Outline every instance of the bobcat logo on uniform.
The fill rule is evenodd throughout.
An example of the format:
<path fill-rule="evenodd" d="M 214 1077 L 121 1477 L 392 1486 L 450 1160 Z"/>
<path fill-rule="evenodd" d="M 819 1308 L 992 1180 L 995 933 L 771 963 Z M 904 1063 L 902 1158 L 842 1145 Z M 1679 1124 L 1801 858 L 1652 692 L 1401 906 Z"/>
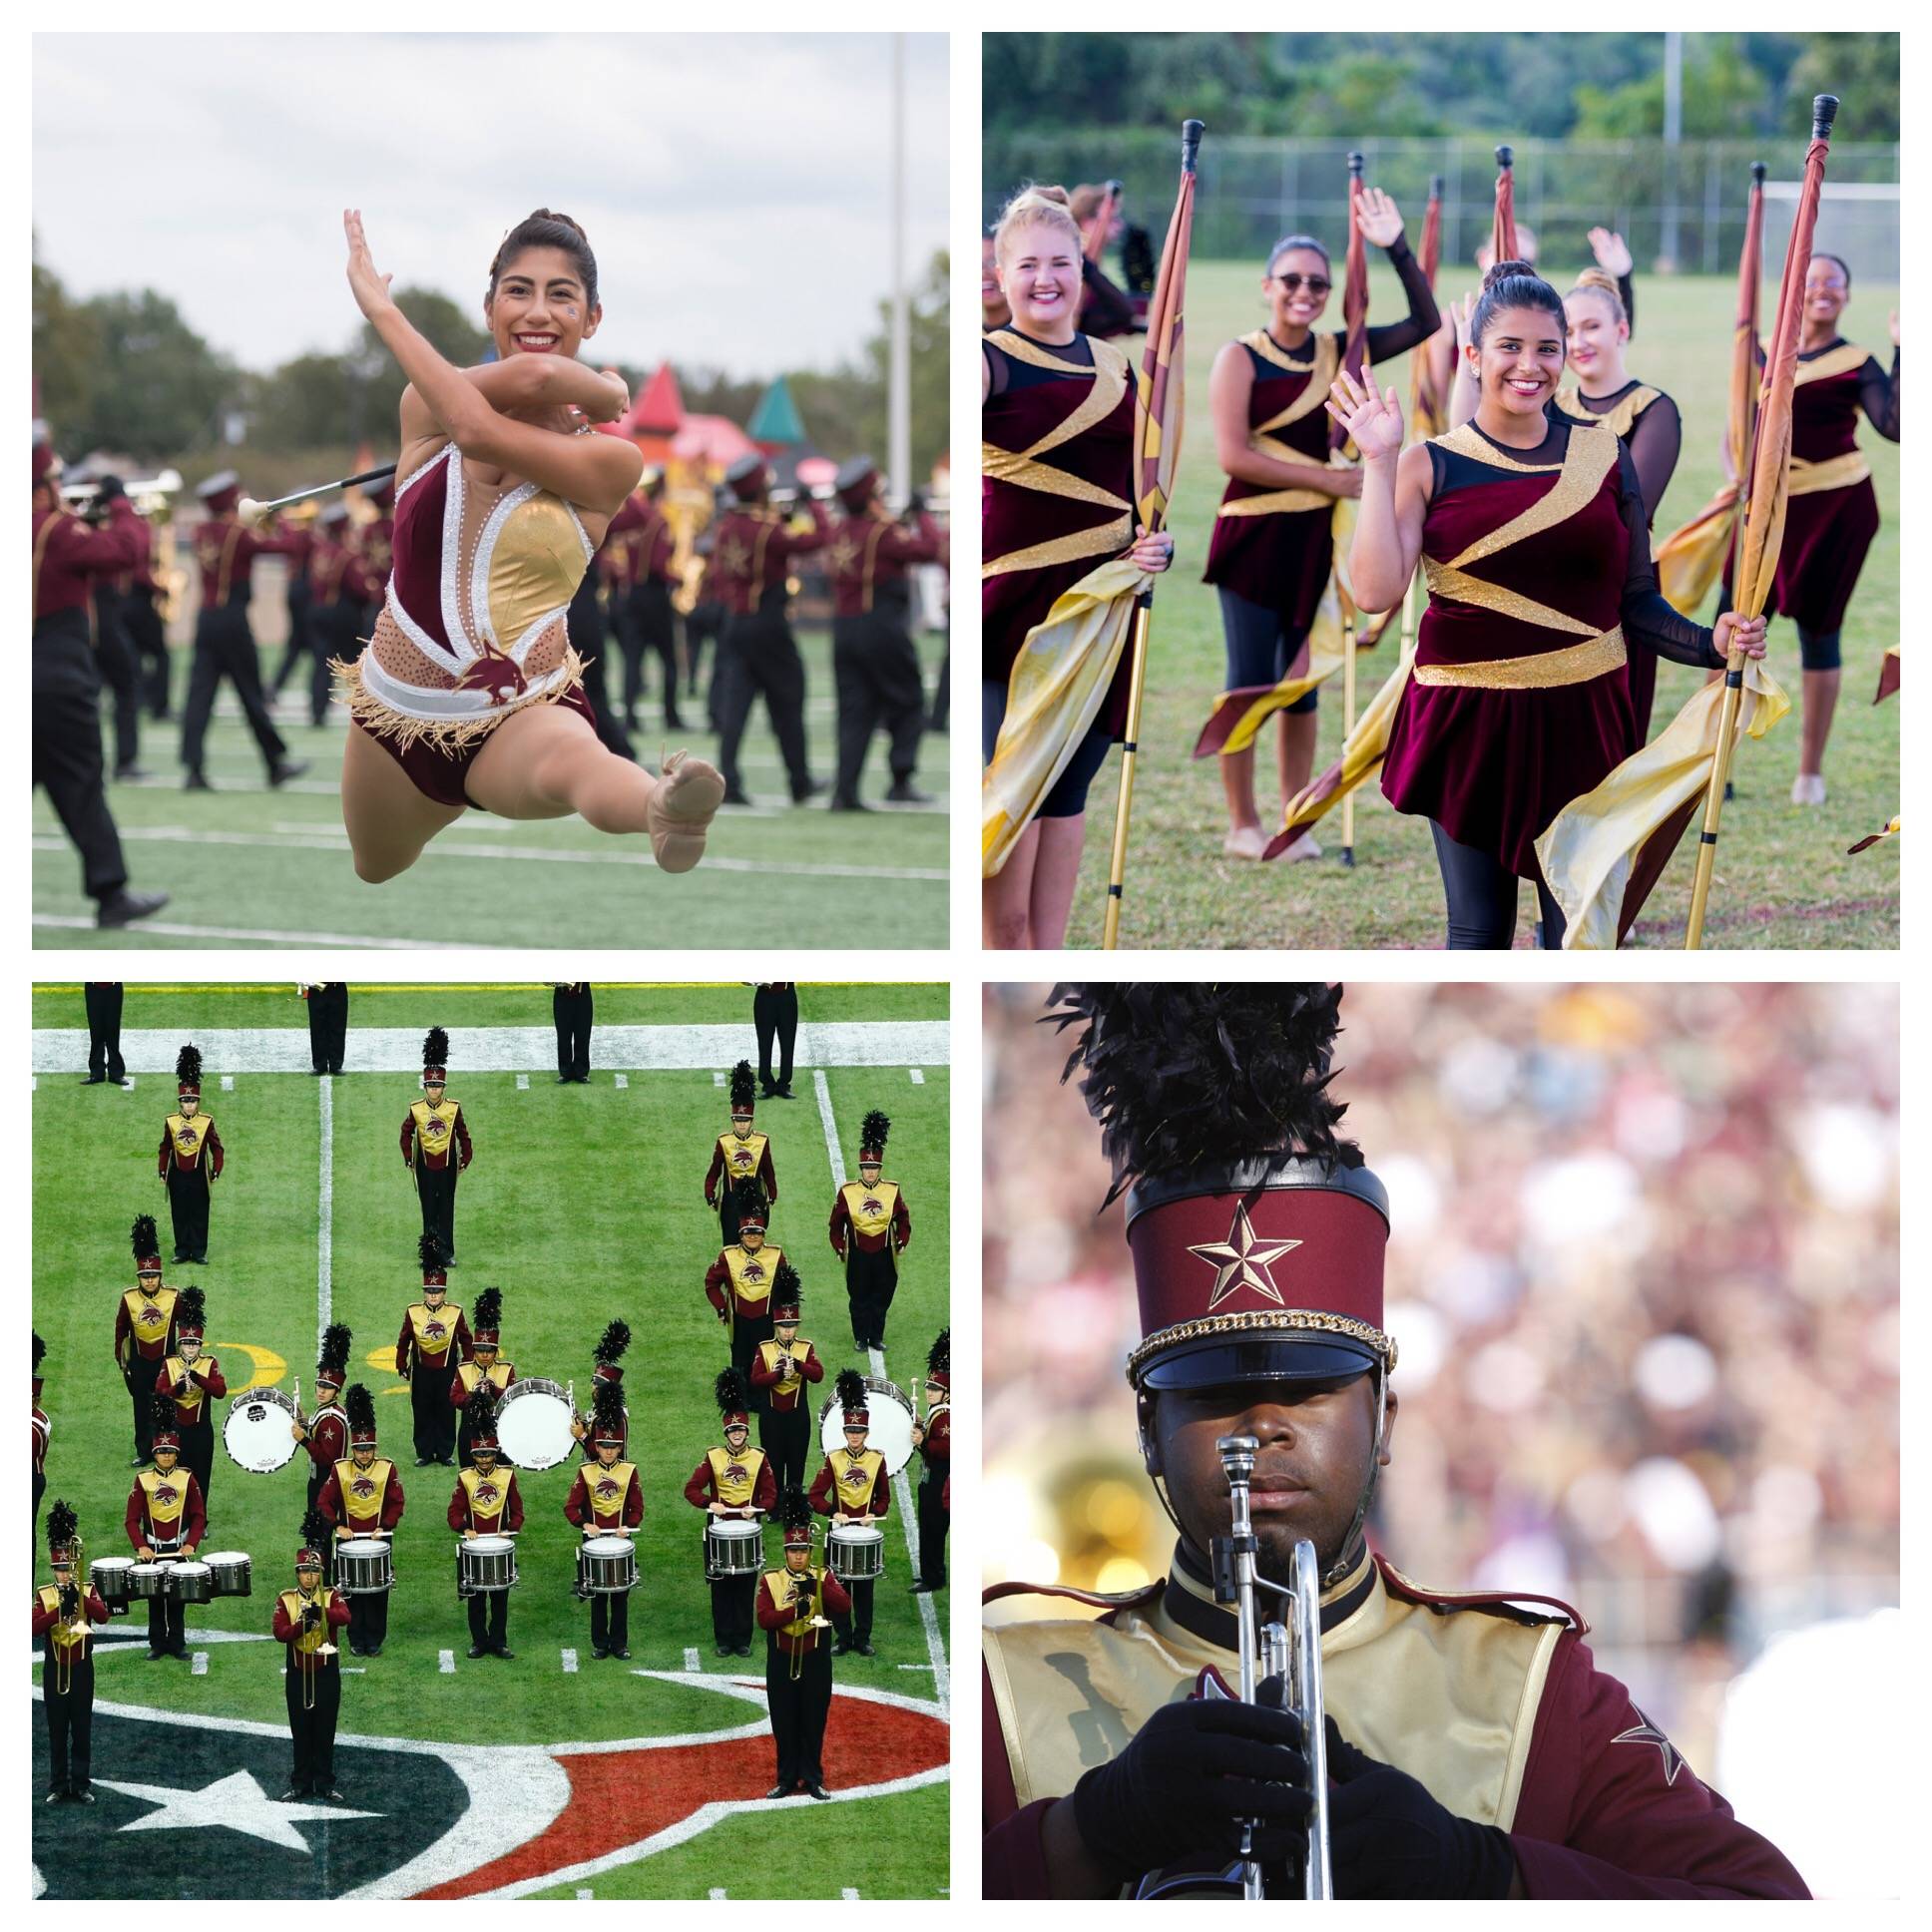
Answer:
<path fill-rule="evenodd" d="M 177 1137 L 177 1145 L 184 1153 L 193 1153 L 196 1148 L 196 1137 L 192 1128 L 185 1128 Z"/>
<path fill-rule="evenodd" d="M 763 1280 L 764 1272 L 760 1264 L 754 1260 L 747 1260 L 741 1271 L 742 1277 L 745 1281 L 753 1282 Z"/>
<path fill-rule="evenodd" d="M 877 1197 L 867 1196 L 862 1203 L 862 1211 L 869 1214 L 878 1214 L 884 1212 L 883 1204 Z"/>
<path fill-rule="evenodd" d="M 752 1165 L 750 1153 L 746 1150 L 733 1150 L 731 1156 L 731 1163 L 734 1169 L 741 1171 L 748 1171 Z"/>
<path fill-rule="evenodd" d="M 425 1337 L 431 1341 L 440 1342 L 446 1338 L 448 1331 L 444 1323 L 439 1320 L 432 1318 L 425 1323 Z"/>
<path fill-rule="evenodd" d="M 486 1479 L 478 1482 L 475 1492 L 475 1497 L 478 1508 L 486 1510 L 498 1501 L 503 1494 L 493 1482 Z"/>
<path fill-rule="evenodd" d="M 605 1475 L 597 1480 L 595 1486 L 595 1495 L 598 1501 L 607 1505 L 615 1503 L 620 1498 L 620 1492 L 614 1479 Z"/>
<path fill-rule="evenodd" d="M 368 1475 L 359 1473 L 352 1477 L 350 1486 L 352 1494 L 360 1501 L 366 1501 L 377 1493 L 372 1479 Z"/>
<path fill-rule="evenodd" d="M 869 1487 L 869 1478 L 863 1469 L 856 1467 L 848 1467 L 841 1479 L 841 1486 L 855 1490 Z"/>
<path fill-rule="evenodd" d="M 748 1478 L 748 1472 L 744 1465 L 733 1460 L 726 1467 L 724 1473 L 726 1480 L 734 1483 L 743 1481 Z"/>
<path fill-rule="evenodd" d="M 153 1494 L 156 1504 L 165 1506 L 180 1500 L 184 1493 L 170 1483 L 164 1482 L 155 1487 Z"/>

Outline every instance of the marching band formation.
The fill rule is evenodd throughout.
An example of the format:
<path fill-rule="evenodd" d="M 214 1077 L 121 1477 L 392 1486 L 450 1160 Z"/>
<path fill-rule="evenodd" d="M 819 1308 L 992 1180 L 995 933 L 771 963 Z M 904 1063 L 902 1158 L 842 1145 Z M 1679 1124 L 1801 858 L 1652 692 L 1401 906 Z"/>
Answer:
<path fill-rule="evenodd" d="M 328 1323 L 317 1351 L 312 1411 L 278 1386 L 230 1387 L 206 1338 L 204 1291 L 165 1285 L 157 1222 L 145 1213 L 132 1223 L 136 1283 L 118 1297 L 113 1350 L 132 1402 L 135 1472 L 123 1523 L 131 1554 L 86 1559 L 74 1509 L 57 1500 L 48 1518 L 52 1582 L 35 1590 L 33 1631 L 42 1651 L 51 1765 L 46 1800 L 91 1802 L 92 1653 L 98 1627 L 145 1605 L 149 1660 L 187 1659 L 187 1607 L 252 1594 L 252 1555 L 210 1548 L 216 1416 L 229 1460 L 245 1473 L 270 1476 L 307 1454 L 294 1587 L 276 1595 L 271 1632 L 281 1646 L 292 1758 L 287 1798 L 333 1798 L 341 1649 L 365 1661 L 381 1657 L 407 1499 L 397 1460 L 382 1453 L 372 1391 L 347 1379 L 351 1329 Z M 729 1363 L 715 1378 L 722 1430 L 683 1488 L 704 1519 L 703 1553 L 719 1657 L 749 1658 L 754 1629 L 766 1634 L 765 1679 L 777 1758 L 771 1797 L 827 1795 L 821 1757 L 835 1655 L 869 1656 L 893 1477 L 920 1456 L 918 1592 L 942 1588 L 949 1509 L 949 1330 L 928 1351 L 924 1410 L 883 1376 L 844 1367 L 817 1413 L 820 1465 L 806 1492 L 812 1393 L 827 1371 L 812 1341 L 802 1336 L 799 1271 L 764 1234 L 777 1181 L 768 1138 L 753 1131 L 752 1070 L 740 1061 L 729 1076 L 731 1125 L 715 1143 L 703 1195 L 720 1213 L 724 1245 L 704 1284 L 727 1336 Z M 420 1296 L 404 1308 L 393 1359 L 410 1397 L 414 1467 L 455 1470 L 445 1516 L 455 1541 L 455 1592 L 467 1615 L 470 1659 L 512 1659 L 508 1617 L 527 1502 L 518 1480 L 577 1461 L 561 1513 L 580 1534 L 572 1593 L 589 1607 L 592 1658 L 626 1660 L 646 1494 L 630 1445 L 622 1366 L 632 1329 L 612 1318 L 595 1344 L 589 1415 L 578 1412 L 573 1385 L 522 1375 L 502 1352 L 503 1292 L 485 1287 L 469 1312 L 448 1300 L 456 1179 L 474 1151 L 460 1105 L 447 1097 L 448 1035 L 434 1027 L 425 1039 L 422 1094 L 402 1124 L 402 1151 L 421 1196 Z M 911 1224 L 903 1191 L 882 1176 L 888 1119 L 874 1110 L 864 1117 L 858 1181 L 836 1192 L 828 1235 L 846 1271 L 855 1347 L 878 1346 Z M 178 1059 L 178 1104 L 160 1145 L 180 1263 L 207 1260 L 209 1184 L 222 1172 L 223 1147 L 200 1103 L 201 1054 L 191 1044 Z M 41 1407 L 43 1343 L 35 1336 L 34 1504 L 37 1521 L 53 1427 Z M 766 1519 L 782 1530 L 779 1563 L 765 1561 Z M 824 1563 L 815 1562 L 813 1516 L 825 1518 Z"/>

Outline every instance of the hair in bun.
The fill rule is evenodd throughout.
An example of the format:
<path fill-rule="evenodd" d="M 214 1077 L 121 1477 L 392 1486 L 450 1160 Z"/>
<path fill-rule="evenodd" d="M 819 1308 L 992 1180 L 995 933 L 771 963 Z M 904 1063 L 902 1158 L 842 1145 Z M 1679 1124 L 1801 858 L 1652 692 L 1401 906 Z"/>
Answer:
<path fill-rule="evenodd" d="M 524 251 L 535 248 L 555 248 L 569 255 L 584 282 L 587 309 L 598 305 L 597 263 L 583 227 L 567 214 L 539 208 L 507 233 L 490 265 L 488 293 L 493 297 L 502 274 Z"/>
<path fill-rule="evenodd" d="M 1081 251 L 1082 236 L 1072 211 L 1068 192 L 1064 187 L 1027 183 L 1004 206 L 993 232 L 996 261 L 1004 261 L 1009 238 L 1022 228 L 1033 225 L 1045 225 L 1063 229 L 1070 238 L 1077 253 Z"/>
<path fill-rule="evenodd" d="M 1602 268 L 1593 266 L 1581 271 L 1569 293 L 1573 295 L 1587 292 L 1603 297 L 1609 304 L 1614 322 L 1626 323 L 1629 318 L 1617 280 Z"/>
<path fill-rule="evenodd" d="M 1562 298 L 1552 284 L 1541 278 L 1527 261 L 1514 259 L 1496 262 L 1487 270 L 1471 321 L 1470 339 L 1479 347 L 1494 315 L 1508 309 L 1531 308 L 1544 310 L 1555 316 L 1559 338 L 1566 334 L 1566 319 Z"/>

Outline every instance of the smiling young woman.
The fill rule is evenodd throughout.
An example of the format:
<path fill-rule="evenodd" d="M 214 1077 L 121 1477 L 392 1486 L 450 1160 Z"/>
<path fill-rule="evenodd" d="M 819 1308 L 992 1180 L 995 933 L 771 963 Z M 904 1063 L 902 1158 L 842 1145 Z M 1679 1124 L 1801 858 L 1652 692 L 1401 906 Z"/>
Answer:
<path fill-rule="evenodd" d="M 659 865 L 674 872 L 696 865 L 724 786 L 714 766 L 675 752 L 658 778 L 600 744 L 565 616 L 605 531 L 638 480 L 642 458 L 628 438 L 592 433 L 630 406 L 622 377 L 588 368 L 577 357 L 602 320 L 595 260 L 583 231 L 568 218 L 541 209 L 511 231 L 493 260 L 483 312 L 499 359 L 466 371 L 453 367 L 418 333 L 388 295 L 390 276 L 375 270 L 358 210 L 345 212 L 349 282 L 359 305 L 409 379 L 402 397 L 392 572 L 372 636 L 358 661 L 335 666 L 354 721 L 343 759 L 342 806 L 358 876 L 376 883 L 407 869 L 433 837 L 472 804 L 510 818 L 580 815 L 600 830 L 649 834 Z"/>
<path fill-rule="evenodd" d="M 1519 260 L 1494 264 L 1471 313 L 1465 363 L 1480 391 L 1475 416 L 1442 436 L 1403 450 L 1404 414 L 1391 387 L 1381 398 L 1340 375 L 1328 406 L 1362 452 L 1364 481 L 1349 564 L 1364 608 L 1392 608 L 1420 561 L 1430 590 L 1413 670 L 1394 711 L 1381 784 L 1396 809 L 1429 817 L 1444 884 L 1450 949 L 1506 949 L 1512 944 L 1520 879 L 1537 886 L 1546 948 L 1561 944 L 1564 916 L 1543 881 L 1533 843 L 1561 807 L 1596 786 L 1636 745 L 1626 667 L 1631 650 L 1717 669 L 1731 647 L 1762 657 L 1764 624 L 1723 613 L 1713 632 L 1681 617 L 1660 594 L 1649 547 L 1647 502 L 1628 448 L 1604 425 L 1546 412 L 1565 370 L 1567 320 L 1562 296 Z"/>

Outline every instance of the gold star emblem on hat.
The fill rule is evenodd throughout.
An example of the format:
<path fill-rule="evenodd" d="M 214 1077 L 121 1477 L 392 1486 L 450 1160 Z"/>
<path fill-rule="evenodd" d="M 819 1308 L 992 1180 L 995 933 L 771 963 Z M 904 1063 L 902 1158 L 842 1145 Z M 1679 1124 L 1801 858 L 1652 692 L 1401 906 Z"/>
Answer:
<path fill-rule="evenodd" d="M 1188 1251 L 1206 1261 L 1217 1271 L 1207 1310 L 1211 1313 L 1218 1304 L 1245 1286 L 1278 1306 L 1285 1306 L 1282 1294 L 1268 1272 L 1268 1264 L 1303 1243 L 1296 1239 L 1264 1241 L 1255 1234 L 1244 1203 L 1238 1205 L 1225 1242 L 1191 1245 Z"/>

